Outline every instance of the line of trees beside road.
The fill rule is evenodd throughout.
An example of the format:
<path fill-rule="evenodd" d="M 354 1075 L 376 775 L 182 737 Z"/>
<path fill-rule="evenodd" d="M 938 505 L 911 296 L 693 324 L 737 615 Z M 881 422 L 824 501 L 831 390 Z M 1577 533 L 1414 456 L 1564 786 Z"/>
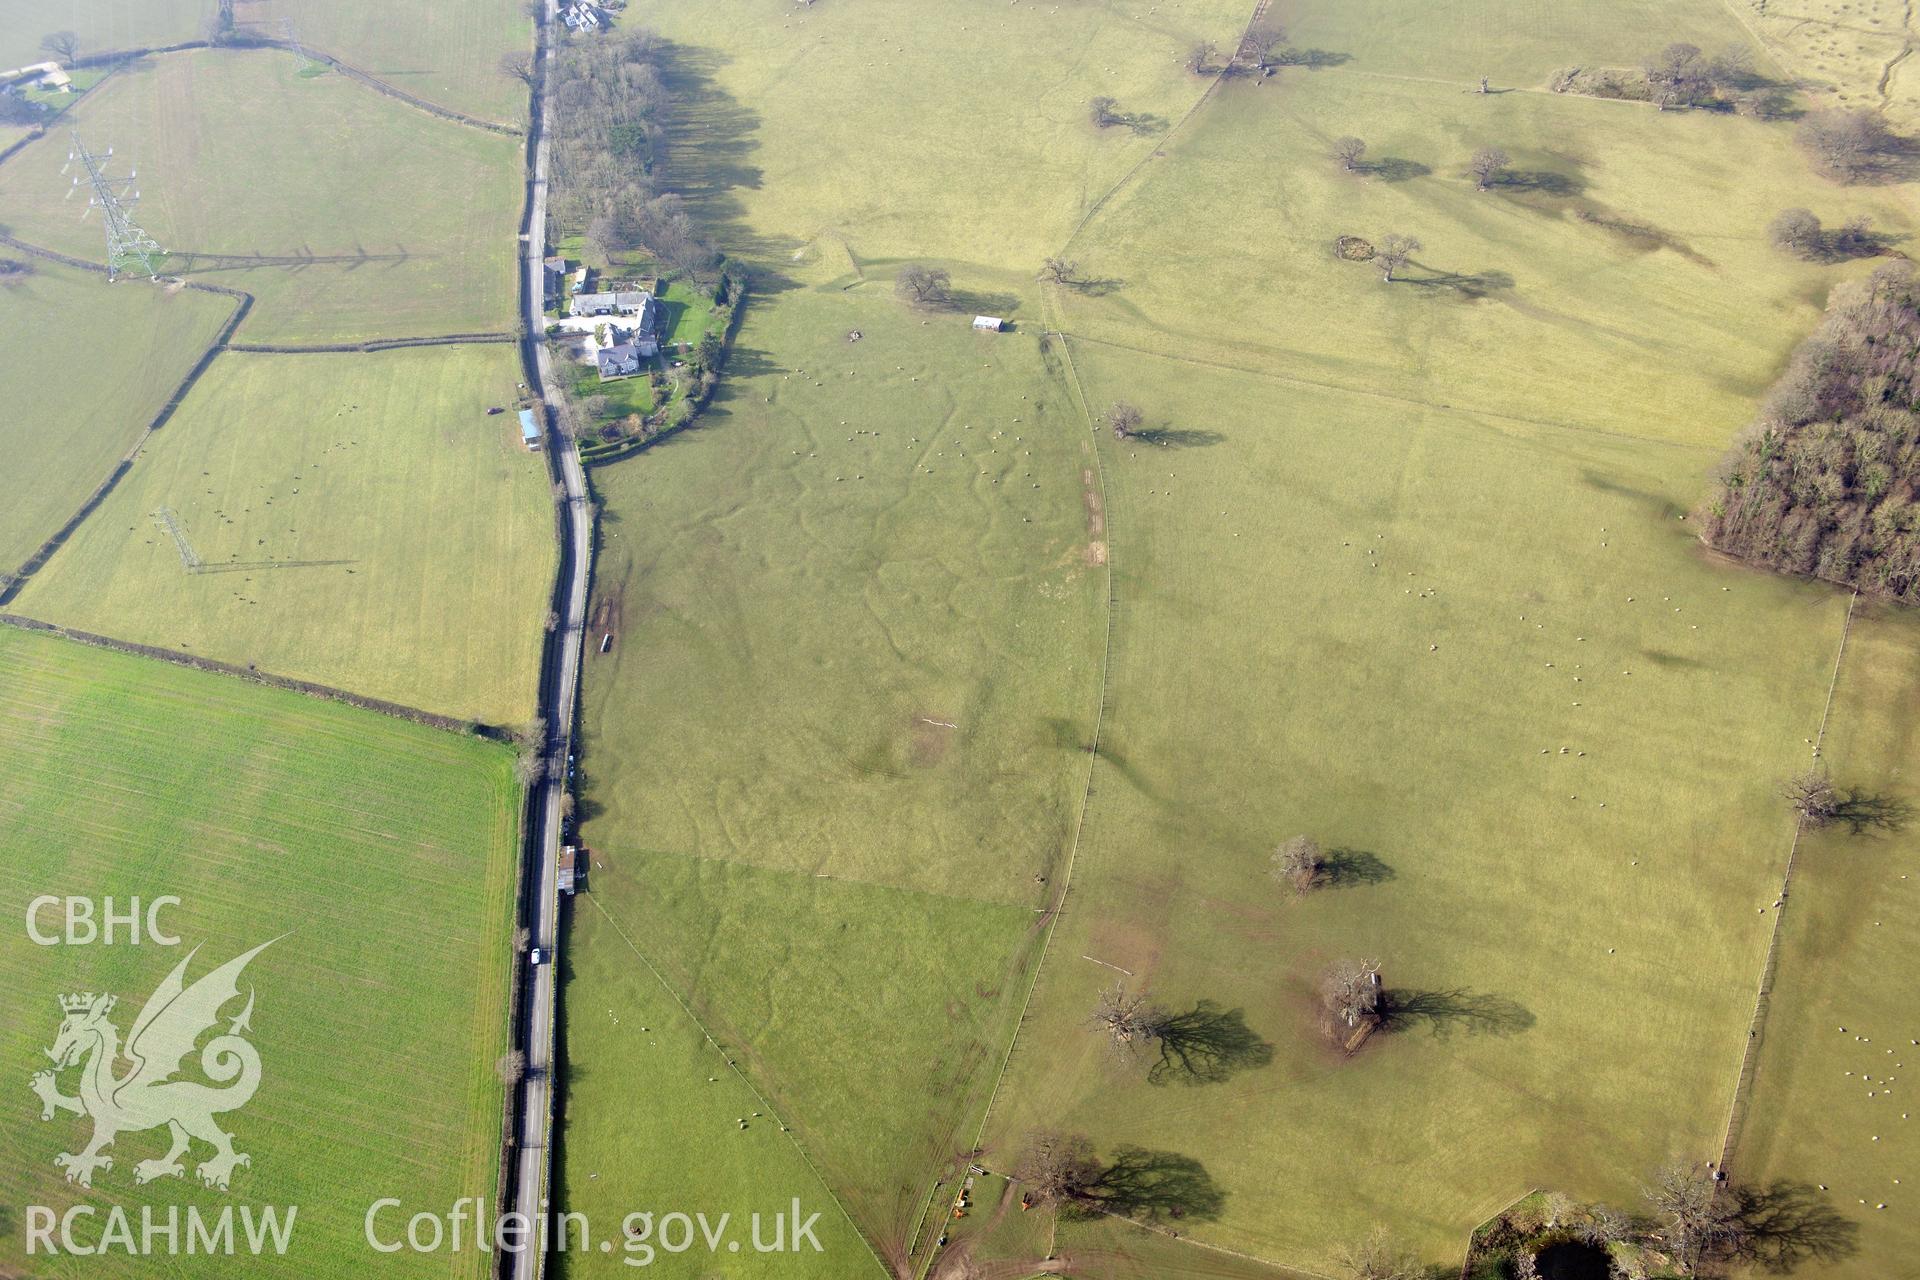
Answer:
<path fill-rule="evenodd" d="M 549 88 L 556 110 L 549 172 L 548 231 L 549 244 L 580 234 L 606 258 L 643 249 L 667 267 L 711 290 L 722 272 L 722 254 L 694 222 L 683 198 L 667 189 L 664 165 L 666 122 L 673 100 L 665 78 L 670 47 L 650 30 L 638 29 L 621 34 L 563 43 L 555 50 L 554 74 Z M 503 73 L 521 75 L 518 63 L 503 67 Z"/>

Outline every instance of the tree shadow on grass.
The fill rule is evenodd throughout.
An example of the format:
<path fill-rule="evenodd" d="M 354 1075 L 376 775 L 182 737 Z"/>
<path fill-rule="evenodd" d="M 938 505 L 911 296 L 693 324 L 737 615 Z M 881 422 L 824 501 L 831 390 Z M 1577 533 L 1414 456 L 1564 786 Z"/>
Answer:
<path fill-rule="evenodd" d="M 1275 67 L 1296 67 L 1314 70 L 1340 66 L 1352 61 L 1352 55 L 1343 51 L 1337 51 L 1315 48 L 1293 48 L 1289 47 L 1278 51 L 1269 57 L 1270 64 Z"/>
<path fill-rule="evenodd" d="M 1018 310 L 1020 299 L 1015 295 L 1006 293 L 957 289 L 952 290 L 946 305 L 942 309 L 964 314 L 1008 316 Z"/>
<path fill-rule="evenodd" d="M 1845 823 L 1856 836 L 1870 830 L 1897 832 L 1903 830 L 1913 813 L 1913 806 L 1908 802 L 1891 796 L 1866 794 L 1856 790 L 1849 790 L 1839 802 L 1832 817 L 1835 823 Z"/>
<path fill-rule="evenodd" d="M 1162 426 L 1162 427 L 1142 429 L 1132 433 L 1132 438 L 1161 447 L 1182 448 L 1208 447 L 1225 441 L 1224 434 L 1213 430 Z"/>
<path fill-rule="evenodd" d="M 1170 1220 L 1212 1221 L 1220 1216 L 1227 1196 L 1197 1159 L 1174 1153 L 1123 1145 L 1085 1189 L 1083 1201 L 1088 1209 L 1151 1222 Z"/>
<path fill-rule="evenodd" d="M 1536 193 L 1563 198 L 1583 194 L 1587 184 L 1583 179 L 1553 170 L 1531 170 L 1509 169 L 1502 172 L 1490 185 L 1490 189 L 1520 193 Z"/>
<path fill-rule="evenodd" d="M 1333 849 L 1324 856 L 1319 877 L 1320 884 L 1329 888 L 1341 888 L 1380 884 L 1395 879 L 1397 875 L 1395 869 L 1371 852 L 1353 849 Z"/>
<path fill-rule="evenodd" d="M 1389 183 L 1398 183 L 1430 175 L 1432 171 L 1429 166 L 1413 160 L 1397 157 L 1388 157 L 1355 165 L 1355 171 L 1371 175 Z"/>
<path fill-rule="evenodd" d="M 1189 1012 L 1167 1015 L 1158 1025 L 1154 1042 L 1160 1055 L 1148 1073 L 1149 1082 L 1158 1085 L 1173 1083 L 1204 1084 L 1224 1082 L 1238 1071 L 1270 1065 L 1274 1047 L 1246 1025 L 1242 1009 L 1223 1010 L 1210 1001 L 1201 1001 Z"/>
<path fill-rule="evenodd" d="M 1401 275 L 1396 277 L 1395 282 L 1438 291 L 1449 291 L 1466 300 L 1480 300 L 1497 291 L 1511 290 L 1516 282 L 1509 272 L 1490 270 L 1477 273 L 1443 272 L 1422 264 L 1414 263 L 1429 274 L 1424 276 Z"/>
<path fill-rule="evenodd" d="M 1743 1187 L 1733 1192 L 1744 1240 L 1737 1251 L 1738 1259 L 1773 1274 L 1788 1274 L 1806 1262 L 1835 1263 L 1857 1253 L 1858 1224 L 1842 1215 L 1829 1204 L 1826 1196 L 1809 1184 L 1780 1181 L 1765 1188 Z"/>
<path fill-rule="evenodd" d="M 1061 281 L 1063 286 L 1084 296 L 1103 297 L 1115 292 L 1124 286 L 1125 281 L 1120 278 L 1077 278 Z"/>
<path fill-rule="evenodd" d="M 1382 994 L 1380 1028 L 1387 1032 L 1403 1032 L 1423 1024 L 1434 1037 L 1444 1037 L 1459 1029 L 1469 1035 L 1507 1036 L 1531 1029 L 1537 1019 L 1528 1009 L 1507 997 L 1458 988 L 1443 990 L 1390 989 Z"/>

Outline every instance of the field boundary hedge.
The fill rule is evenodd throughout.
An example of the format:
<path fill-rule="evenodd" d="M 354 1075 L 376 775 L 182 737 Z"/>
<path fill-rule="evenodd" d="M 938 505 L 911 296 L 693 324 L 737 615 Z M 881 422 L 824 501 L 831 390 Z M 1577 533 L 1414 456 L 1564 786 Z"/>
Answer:
<path fill-rule="evenodd" d="M 22 615 L 0 612 L 0 626 L 55 636 L 86 645 L 181 666 L 356 707 L 442 730 L 508 744 L 515 740 L 506 728 L 445 715 L 313 682 L 266 672 L 250 665 L 243 666 L 180 651 L 113 638 Z"/>
<path fill-rule="evenodd" d="M 370 353 L 398 349 L 448 345 L 503 344 L 517 342 L 516 334 L 502 332 L 491 332 L 379 339 L 356 343 L 316 344 L 281 344 L 230 342 L 225 349 L 244 354 L 281 354 Z"/>
<path fill-rule="evenodd" d="M 448 121 L 506 136 L 523 137 L 524 129 L 472 116 L 416 96 L 326 52 L 270 37 L 231 34 L 218 40 L 199 39 L 158 46 L 145 46 L 86 55 L 73 60 L 72 67 L 119 65 L 158 55 L 199 50 L 246 51 L 260 49 L 275 49 L 324 64 L 375 91 Z"/>
<path fill-rule="evenodd" d="M 1798 817 L 1783 873 L 1772 925 L 1756 989 L 1754 1004 L 1726 1123 L 1718 1168 L 1723 1179 L 1730 1179 L 1730 1166 L 1742 1133 L 1753 1085 L 1757 1077 L 1759 1052 L 1764 1040 L 1778 964 L 1778 951 L 1782 925 L 1787 913 L 1791 886 L 1801 841 L 1807 830 L 1806 820 Z M 1861 592 L 1852 590 L 1820 724 L 1814 741 L 1813 754 L 1816 760 L 1822 750 L 1854 613 Z"/>
<path fill-rule="evenodd" d="M 239 289 L 184 281 L 180 287 L 225 297 L 235 302 L 234 309 L 210 343 L 141 432 L 131 448 L 72 516 L 14 571 L 0 574 L 0 605 L 11 603 L 31 576 L 38 571 L 104 501 L 132 466 L 135 458 L 154 433 L 162 428 L 242 323 L 253 305 L 254 296 Z M 105 267 L 21 241 L 0 231 L 0 244 L 24 253 L 104 276 Z"/>

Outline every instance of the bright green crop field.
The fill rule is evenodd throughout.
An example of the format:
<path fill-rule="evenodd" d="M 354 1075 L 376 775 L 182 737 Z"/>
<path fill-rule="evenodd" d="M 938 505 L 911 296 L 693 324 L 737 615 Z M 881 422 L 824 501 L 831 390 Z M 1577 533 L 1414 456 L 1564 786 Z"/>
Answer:
<path fill-rule="evenodd" d="M 0 938 L 1 1039 L 16 1095 L 0 1115 L 0 1191 L 10 1209 L 0 1266 L 50 1277 L 154 1275 L 152 1258 L 25 1255 L 24 1206 L 125 1206 L 138 1227 L 140 1208 L 298 1208 L 286 1254 L 190 1259 L 193 1275 L 309 1277 L 319 1275 L 482 1276 L 487 1259 L 476 1253 L 376 1255 L 361 1234 L 368 1206 L 385 1196 L 443 1213 L 457 1196 L 494 1194 L 503 1093 L 493 1066 L 505 1043 L 519 793 L 506 749 L 366 712 L 13 629 L 0 629 L 0 750 L 12 764 L 0 785 L 0 901 L 10 925 Z M 240 981 L 254 999 L 248 1036 L 262 1062 L 258 1093 L 218 1119 L 252 1163 L 233 1171 L 229 1195 L 200 1187 L 192 1168 L 210 1149 L 196 1146 L 184 1177 L 135 1185 L 136 1163 L 165 1154 L 165 1131 L 122 1132 L 89 1191 L 65 1182 L 53 1158 L 85 1143 L 89 1121 L 63 1112 L 44 1124 L 26 1083 L 61 1025 L 60 995 L 110 991 L 120 1000 L 110 1018 L 123 1034 L 170 969 L 196 947 L 188 981 L 269 940 Z M 43 895 L 116 901 L 178 897 L 158 920 L 181 944 L 35 946 L 23 927 L 29 902 Z M 41 932 L 61 933 L 59 907 L 39 913 Z M 241 1006 L 224 1009 L 223 1031 Z"/>

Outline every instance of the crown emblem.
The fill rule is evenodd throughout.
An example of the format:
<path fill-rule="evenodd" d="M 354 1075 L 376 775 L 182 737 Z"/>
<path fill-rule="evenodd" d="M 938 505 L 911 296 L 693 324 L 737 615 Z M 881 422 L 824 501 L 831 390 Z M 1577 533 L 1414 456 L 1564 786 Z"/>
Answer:
<path fill-rule="evenodd" d="M 89 1011 L 94 1005 L 97 998 L 94 992 L 64 995 L 59 997 L 60 1004 L 64 1012 L 71 1013 Z M 114 996 L 97 997 L 102 1003 L 100 1009 L 102 1013 L 110 1011 L 114 1002 Z"/>

